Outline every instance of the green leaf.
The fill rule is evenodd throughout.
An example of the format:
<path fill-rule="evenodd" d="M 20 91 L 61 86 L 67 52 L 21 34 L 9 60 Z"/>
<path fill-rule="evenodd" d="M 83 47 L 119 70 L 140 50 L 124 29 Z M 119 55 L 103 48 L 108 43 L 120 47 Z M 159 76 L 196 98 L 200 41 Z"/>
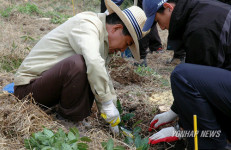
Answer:
<path fill-rule="evenodd" d="M 49 146 L 49 137 L 46 136 L 46 135 L 42 135 L 38 137 L 37 140 L 38 141 L 40 141 L 42 145 L 47 146 Z"/>
<path fill-rule="evenodd" d="M 29 139 L 25 139 L 24 141 L 24 145 L 26 149 L 32 149 L 32 147 Z"/>
<path fill-rule="evenodd" d="M 64 131 L 62 130 L 64 129 L 59 128 L 57 134 L 56 132 L 56 137 L 66 137 L 66 135 Z"/>
<path fill-rule="evenodd" d="M 150 145 L 148 144 L 144 145 L 143 144 L 142 150 L 149 150 Z"/>
<path fill-rule="evenodd" d="M 125 138 L 124 142 L 128 144 L 128 145 L 132 145 L 133 143 L 133 139 L 129 137 L 125 137 Z"/>
<path fill-rule="evenodd" d="M 38 133 L 33 133 L 32 135 L 35 139 L 39 139 L 37 138 L 44 135 L 43 134 L 42 132 L 36 132 Z"/>
<path fill-rule="evenodd" d="M 131 119 L 131 118 L 135 116 L 136 115 L 132 113 L 128 113 L 122 116 L 122 120 L 127 121 Z"/>
<path fill-rule="evenodd" d="M 149 138 L 145 138 L 143 139 L 142 140 L 142 145 L 147 144 L 148 144 L 149 140 Z"/>
<path fill-rule="evenodd" d="M 117 100 L 117 108 L 120 114 L 124 113 L 123 112 L 123 110 L 121 104 L 119 100 Z"/>
<path fill-rule="evenodd" d="M 78 144 L 78 149 L 81 150 L 87 150 L 88 149 L 88 145 L 85 143 L 78 143 L 77 146 Z"/>
<path fill-rule="evenodd" d="M 142 122 L 142 120 L 138 120 L 137 122 L 133 124 L 132 128 L 134 129 L 136 126 Z"/>
<path fill-rule="evenodd" d="M 71 144 L 73 145 L 71 146 L 73 150 L 78 150 L 78 148 L 77 143 L 73 143 L 75 144 Z"/>
<path fill-rule="evenodd" d="M 109 139 L 107 143 L 107 144 L 106 148 L 107 146 L 106 150 L 113 150 L 114 145 L 114 141 L 111 139 Z"/>
<path fill-rule="evenodd" d="M 49 146 L 46 146 L 41 149 L 42 150 L 53 150 L 55 149 Z"/>
<path fill-rule="evenodd" d="M 81 141 L 90 142 L 92 141 L 90 138 L 85 136 L 86 137 L 83 137 L 80 139 Z"/>
<path fill-rule="evenodd" d="M 50 137 L 49 140 L 48 140 L 50 145 L 54 145 L 53 144 L 55 141 L 54 135 L 51 139 Z"/>
<path fill-rule="evenodd" d="M 57 141 L 52 145 L 57 149 L 61 149 L 63 141 Z"/>
<path fill-rule="evenodd" d="M 79 138 L 79 132 L 77 128 L 75 127 L 71 128 L 70 127 L 70 131 L 75 135 L 78 140 Z"/>
<path fill-rule="evenodd" d="M 138 134 L 135 138 L 135 139 L 134 143 L 137 148 L 140 148 L 138 147 L 142 146 L 142 142 L 140 134 L 139 136 Z"/>
<path fill-rule="evenodd" d="M 126 149 L 122 146 L 117 146 L 112 150 L 124 150 Z"/>
<path fill-rule="evenodd" d="M 54 134 L 51 130 L 44 128 L 44 129 L 43 133 L 50 138 L 53 136 L 54 136 Z"/>
<path fill-rule="evenodd" d="M 150 145 L 148 144 L 149 140 L 148 138 L 144 138 L 143 140 L 142 138 L 142 143 L 143 147 L 142 150 L 148 150 Z"/>
<path fill-rule="evenodd" d="M 76 139 L 76 136 L 71 132 L 68 133 L 68 138 L 69 140 L 73 140 Z"/>
<path fill-rule="evenodd" d="M 31 149 L 36 148 L 40 149 L 41 147 L 39 143 L 32 137 L 30 137 L 30 139 L 24 141 L 25 143 L 25 147 L 27 147 L 27 149 Z"/>
<path fill-rule="evenodd" d="M 101 142 L 102 147 L 106 150 L 107 143 L 105 142 Z"/>
<path fill-rule="evenodd" d="M 76 139 L 68 141 L 68 144 L 78 143 L 76 142 L 79 140 Z"/>
<path fill-rule="evenodd" d="M 72 150 L 71 146 L 65 143 L 63 143 L 62 146 L 62 150 Z"/>
<path fill-rule="evenodd" d="M 119 126 L 125 126 L 125 124 L 122 119 L 121 122 L 120 121 Z"/>
<path fill-rule="evenodd" d="M 139 127 L 135 127 L 133 131 L 133 134 L 134 136 L 139 135 L 140 131 L 141 133 L 141 128 Z"/>

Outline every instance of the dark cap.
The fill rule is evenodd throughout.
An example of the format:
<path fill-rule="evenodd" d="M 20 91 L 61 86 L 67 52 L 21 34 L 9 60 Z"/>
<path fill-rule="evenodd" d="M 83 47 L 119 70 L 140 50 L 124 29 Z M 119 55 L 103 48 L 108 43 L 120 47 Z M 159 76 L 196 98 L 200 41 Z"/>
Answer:
<path fill-rule="evenodd" d="M 152 26 L 154 22 L 156 13 L 163 5 L 166 1 L 167 3 L 167 0 L 143 0 L 143 4 L 142 2 L 143 9 L 147 17 L 147 19 L 143 28 L 143 31 L 148 31 Z"/>

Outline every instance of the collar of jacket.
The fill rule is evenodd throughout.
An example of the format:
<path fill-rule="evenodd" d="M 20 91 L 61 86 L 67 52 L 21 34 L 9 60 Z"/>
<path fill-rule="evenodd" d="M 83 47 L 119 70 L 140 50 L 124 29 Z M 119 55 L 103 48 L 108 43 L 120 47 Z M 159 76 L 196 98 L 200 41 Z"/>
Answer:
<path fill-rule="evenodd" d="M 108 65 L 111 59 L 111 56 L 113 56 L 108 54 L 109 52 L 108 36 L 108 33 L 106 29 L 106 13 L 99 13 L 97 14 L 99 19 L 100 19 L 103 24 L 103 28 L 104 40 L 104 55 L 106 67 Z"/>
<path fill-rule="evenodd" d="M 106 29 L 106 14 L 104 13 L 98 13 L 97 15 L 99 19 L 100 19 L 103 24 L 103 31 L 102 31 L 104 35 L 103 38 L 104 36 L 104 53 L 105 57 L 104 55 L 105 59 L 108 55 L 109 48 L 108 39 L 108 33 Z"/>
<path fill-rule="evenodd" d="M 187 23 L 187 20 L 194 6 L 193 1 L 191 0 L 177 0 L 176 5 L 172 13 L 170 21 L 169 30 L 169 34 L 168 38 L 169 40 L 173 40 L 178 39 L 178 40 L 182 39 L 183 34 Z"/>

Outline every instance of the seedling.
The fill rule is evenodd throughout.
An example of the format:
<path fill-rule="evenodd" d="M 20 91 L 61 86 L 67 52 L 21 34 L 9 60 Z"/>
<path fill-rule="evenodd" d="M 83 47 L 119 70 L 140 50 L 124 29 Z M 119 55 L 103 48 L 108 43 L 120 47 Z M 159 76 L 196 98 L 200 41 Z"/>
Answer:
<path fill-rule="evenodd" d="M 7 8 L 1 11 L 0 12 L 2 17 L 9 17 L 13 9 L 13 7 L 7 7 Z"/>
<path fill-rule="evenodd" d="M 53 12 L 50 11 L 45 13 L 44 12 L 44 16 L 52 18 L 51 19 L 51 23 L 56 24 L 60 24 L 64 22 L 69 18 L 72 17 L 70 15 L 66 15 L 58 12 L 56 11 L 51 11 Z"/>
<path fill-rule="evenodd" d="M 133 71 L 136 73 L 141 76 L 152 76 L 156 78 L 160 78 L 161 76 L 156 72 L 155 71 L 155 70 L 147 66 L 148 67 L 139 66 Z"/>
<path fill-rule="evenodd" d="M 114 146 L 114 141 L 111 139 L 110 139 L 106 142 L 102 142 L 101 144 L 104 149 L 105 150 L 124 150 L 126 149 L 122 146 Z"/>
<path fill-rule="evenodd" d="M 90 141 L 92 140 L 87 137 L 80 137 L 78 129 L 74 127 L 75 128 L 70 128 L 70 132 L 66 133 L 61 129 L 59 129 L 55 134 L 53 131 L 46 128 L 41 132 L 33 133 L 31 137 L 29 139 L 25 139 L 24 144 L 26 149 L 33 150 L 41 150 L 39 149 L 46 150 L 55 150 L 59 149 L 72 150 L 86 150 L 88 149 L 88 145 L 84 142 L 92 142 Z"/>
<path fill-rule="evenodd" d="M 23 42 L 30 41 L 35 41 L 35 39 L 28 35 L 23 36 L 19 37 L 25 41 Z"/>
<path fill-rule="evenodd" d="M 148 150 L 149 146 L 148 142 L 148 138 L 144 138 L 142 139 L 140 135 L 141 129 L 141 128 L 137 126 L 142 122 L 142 120 L 138 120 L 137 122 L 132 125 L 132 129 L 131 134 L 133 136 L 126 136 L 124 142 L 130 145 L 135 145 L 137 149 L 138 150 Z M 121 104 L 119 100 L 117 100 L 117 108 L 121 115 L 121 123 L 119 124 L 120 128 L 123 128 L 125 126 L 125 122 L 129 121 L 131 119 L 136 115 L 132 113 L 128 113 L 123 115 L 123 110 Z"/>
<path fill-rule="evenodd" d="M 18 10 L 19 12 L 31 15 L 34 13 L 37 14 L 41 14 L 41 12 L 38 7 L 34 4 L 28 3 L 26 3 L 26 4 L 18 6 Z"/>

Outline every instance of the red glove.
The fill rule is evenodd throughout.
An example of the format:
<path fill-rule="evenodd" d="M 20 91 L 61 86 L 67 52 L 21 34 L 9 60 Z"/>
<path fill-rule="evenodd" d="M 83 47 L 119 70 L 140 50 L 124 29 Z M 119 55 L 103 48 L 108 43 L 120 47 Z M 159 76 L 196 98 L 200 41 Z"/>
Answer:
<path fill-rule="evenodd" d="M 149 138 L 149 144 L 156 144 L 162 142 L 172 142 L 180 139 L 180 138 L 174 135 L 174 132 L 177 130 L 173 127 L 170 127 L 162 129 L 160 131 L 154 134 L 150 137 Z"/>
<path fill-rule="evenodd" d="M 169 111 L 156 115 L 151 122 L 149 129 L 149 131 L 152 131 L 152 129 L 156 129 L 161 126 L 169 123 L 173 121 L 178 115 L 170 109 Z"/>

